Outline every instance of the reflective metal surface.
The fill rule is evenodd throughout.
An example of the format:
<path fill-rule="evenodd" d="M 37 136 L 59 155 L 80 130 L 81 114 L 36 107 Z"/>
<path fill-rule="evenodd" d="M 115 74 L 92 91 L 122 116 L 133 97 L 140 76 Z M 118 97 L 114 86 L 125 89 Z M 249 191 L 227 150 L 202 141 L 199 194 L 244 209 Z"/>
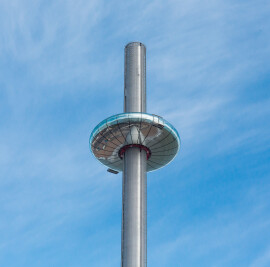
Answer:
<path fill-rule="evenodd" d="M 146 112 L 146 48 L 142 43 L 138 42 L 133 42 L 126 45 L 125 50 L 125 77 L 124 84 L 125 82 L 124 89 L 124 112 Z"/>
<path fill-rule="evenodd" d="M 147 216 L 147 171 L 152 171 L 161 168 L 170 162 L 176 155 L 180 147 L 180 139 L 178 133 L 172 125 L 159 116 L 146 113 L 146 48 L 141 42 L 133 42 L 125 46 L 125 69 L 124 92 L 124 113 L 115 115 L 108 118 L 97 125 L 91 134 L 89 142 L 92 153 L 100 162 L 109 167 L 108 171 L 112 173 L 117 173 L 117 171 L 123 171 L 122 205 L 122 230 L 121 263 L 122 267 L 147 267 L 147 236 L 146 232 Z"/>
<path fill-rule="evenodd" d="M 146 192 L 147 188 L 146 165 L 146 152 L 137 148 L 131 148 L 126 151 L 124 159 L 123 184 L 122 209 L 122 267 L 142 267 L 146 266 L 146 219 L 147 221 L 146 206 L 147 199 Z"/>
<path fill-rule="evenodd" d="M 128 147 L 123 156 L 124 163 L 123 166 L 123 187 L 122 210 L 122 235 L 121 258 L 121 263 L 122 267 L 146 267 L 146 201 L 147 203 L 146 194 L 147 187 L 146 182 L 146 152 L 136 147 Z M 124 100 L 124 112 L 146 112 L 146 92 L 145 69 L 145 56 L 146 50 L 143 44 L 137 42 L 135 43 L 129 43 L 125 48 L 125 77 Z M 142 131 L 142 127 L 138 123 L 136 120 L 128 120 L 125 127 L 118 127 L 122 130 L 126 130 L 125 140 L 124 145 L 134 144 L 138 145 L 143 143 L 146 135 Z"/>
<path fill-rule="evenodd" d="M 114 170 L 123 171 L 123 165 L 122 161 L 119 157 L 119 150 L 124 146 L 128 144 L 140 144 L 148 147 L 151 152 L 151 156 L 147 161 L 147 171 L 152 171 L 161 168 L 170 162 L 176 155 L 180 147 L 180 140 L 177 130 L 168 122 L 159 116 L 143 113 L 124 113 L 122 114 L 114 115 L 103 121 L 94 129 L 90 137 L 90 145 L 92 152 L 97 159 L 105 165 Z"/>

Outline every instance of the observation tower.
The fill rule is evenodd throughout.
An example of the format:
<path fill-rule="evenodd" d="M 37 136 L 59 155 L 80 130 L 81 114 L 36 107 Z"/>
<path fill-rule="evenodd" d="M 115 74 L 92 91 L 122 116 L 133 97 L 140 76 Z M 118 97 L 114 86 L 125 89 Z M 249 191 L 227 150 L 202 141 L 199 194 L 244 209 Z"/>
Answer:
<path fill-rule="evenodd" d="M 124 113 L 114 115 L 104 120 L 95 127 L 90 136 L 90 149 L 95 157 L 103 164 L 109 167 L 108 171 L 114 173 L 123 172 L 122 189 L 122 227 L 121 250 L 121 267 L 147 267 L 147 172 L 156 170 L 168 164 L 176 155 L 180 147 L 180 139 L 177 130 L 168 122 L 160 116 L 146 113 L 146 48 L 141 42 L 133 42 L 126 45 L 125 50 L 124 102 Z"/>

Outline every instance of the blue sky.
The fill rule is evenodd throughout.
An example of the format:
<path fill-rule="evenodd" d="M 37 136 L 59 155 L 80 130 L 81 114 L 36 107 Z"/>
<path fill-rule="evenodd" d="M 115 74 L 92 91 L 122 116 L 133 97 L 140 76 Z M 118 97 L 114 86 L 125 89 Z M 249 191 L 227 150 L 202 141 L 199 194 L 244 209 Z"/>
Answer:
<path fill-rule="evenodd" d="M 89 153 L 88 138 L 93 128 L 103 119 L 123 111 L 123 80 L 124 46 L 131 41 L 142 41 L 147 47 L 147 82 L 148 112 L 161 115 L 175 126 L 181 135 L 182 145 L 180 153 L 172 163 L 159 171 L 148 174 L 148 266 L 158 267 L 171 266 L 244 266 L 257 267 L 270 266 L 270 100 L 270 2 L 258 0 L 176 1 L 119 1 L 87 0 L 67 1 L 0 0 L 0 266 L 120 266 L 121 202 L 121 175 L 112 175 Z"/>

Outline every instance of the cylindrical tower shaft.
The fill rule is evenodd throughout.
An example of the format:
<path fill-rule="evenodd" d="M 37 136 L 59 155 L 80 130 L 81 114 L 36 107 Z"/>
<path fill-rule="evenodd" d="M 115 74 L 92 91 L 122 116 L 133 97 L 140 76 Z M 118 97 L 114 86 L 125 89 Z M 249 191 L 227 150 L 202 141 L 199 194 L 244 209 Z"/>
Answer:
<path fill-rule="evenodd" d="M 124 87 L 124 112 L 146 112 L 146 50 L 145 46 L 141 43 L 137 42 L 133 42 L 126 45 L 125 50 L 125 71 L 124 82 L 125 80 Z"/>
<path fill-rule="evenodd" d="M 147 221 L 147 193 L 146 154 L 144 150 L 134 147 L 126 150 L 123 162 L 124 166 L 123 171 L 122 217 L 122 230 L 121 267 L 146 267 L 147 263 L 147 231 L 146 227 Z M 129 43 L 125 48 L 125 87 L 124 112 L 146 112 L 146 50 L 143 44 L 137 42 L 135 43 Z"/>
<path fill-rule="evenodd" d="M 146 267 L 146 152 L 137 148 L 130 148 L 125 153 L 124 159 L 123 182 L 123 201 L 122 205 L 123 210 L 122 217 L 122 267 Z"/>

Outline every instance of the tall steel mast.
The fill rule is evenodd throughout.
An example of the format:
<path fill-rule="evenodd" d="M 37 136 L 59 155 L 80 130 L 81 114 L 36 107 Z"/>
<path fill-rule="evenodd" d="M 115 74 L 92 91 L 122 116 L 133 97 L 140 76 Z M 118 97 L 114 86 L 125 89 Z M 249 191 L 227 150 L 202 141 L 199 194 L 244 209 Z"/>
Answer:
<path fill-rule="evenodd" d="M 104 120 L 95 127 L 91 134 L 89 142 L 92 153 L 100 162 L 109 167 L 108 171 L 116 174 L 120 171 L 123 171 L 122 205 L 122 226 L 121 267 L 146 267 L 147 263 L 147 231 L 146 227 L 147 221 L 147 172 L 161 168 L 174 159 L 180 147 L 180 139 L 177 131 L 171 124 L 161 117 L 156 115 L 146 113 L 146 48 L 141 42 L 133 42 L 126 45 L 125 50 L 125 75 L 124 98 L 124 113 L 120 114 L 114 115 Z"/>
<path fill-rule="evenodd" d="M 122 267 L 138 266 L 146 266 L 146 259 L 147 255 L 146 250 L 147 237 L 146 230 L 147 188 L 147 184 L 146 163 L 147 159 L 146 152 L 138 147 L 129 147 L 125 152 L 123 161 L 124 167 L 123 166 L 122 221 L 122 247 L 121 252 Z M 124 97 L 124 112 L 146 112 L 146 48 L 142 43 L 134 42 L 126 45 L 125 50 L 125 74 Z M 136 131 L 140 134 L 137 130 L 133 128 L 133 131 Z"/>

